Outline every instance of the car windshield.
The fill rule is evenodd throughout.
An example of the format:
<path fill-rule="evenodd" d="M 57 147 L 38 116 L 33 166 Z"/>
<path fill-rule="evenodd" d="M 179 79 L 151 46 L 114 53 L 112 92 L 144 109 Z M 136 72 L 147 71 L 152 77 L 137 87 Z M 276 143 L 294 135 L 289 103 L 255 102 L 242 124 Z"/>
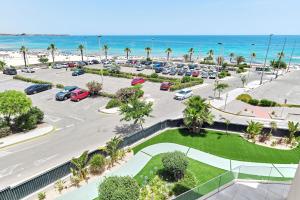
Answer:
<path fill-rule="evenodd" d="M 179 94 L 184 94 L 188 93 L 188 91 L 179 91 Z"/>

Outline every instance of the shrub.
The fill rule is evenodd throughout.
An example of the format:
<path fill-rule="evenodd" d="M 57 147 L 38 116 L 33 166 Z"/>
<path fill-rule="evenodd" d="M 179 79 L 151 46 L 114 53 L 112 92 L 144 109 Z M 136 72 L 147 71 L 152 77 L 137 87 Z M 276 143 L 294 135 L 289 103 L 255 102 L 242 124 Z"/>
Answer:
<path fill-rule="evenodd" d="M 38 195 L 38 200 L 42 200 L 46 199 L 46 193 L 44 192 L 39 192 Z"/>
<path fill-rule="evenodd" d="M 266 99 L 261 99 L 259 105 L 265 107 L 273 107 L 277 105 L 277 103 L 273 101 Z"/>
<path fill-rule="evenodd" d="M 63 89 L 64 87 L 64 85 L 62 84 L 56 84 L 56 88 L 58 88 Z"/>
<path fill-rule="evenodd" d="M 32 107 L 28 112 L 19 116 L 14 119 L 14 129 L 17 131 L 26 131 L 31 130 L 37 127 L 37 124 L 42 122 L 43 118 L 44 118 L 44 114 L 40 109 L 36 107 Z"/>
<path fill-rule="evenodd" d="M 197 180 L 195 176 L 192 172 L 188 171 L 187 172 L 183 179 L 182 179 L 174 185 L 173 189 L 172 190 L 176 196 L 181 194 L 187 191 L 192 189 L 192 188 L 196 187 L 197 183 Z"/>
<path fill-rule="evenodd" d="M 0 127 L 0 138 L 1 138 L 5 137 L 11 134 L 12 133 L 10 127 L 6 126 L 2 126 L 4 127 Z"/>
<path fill-rule="evenodd" d="M 152 73 L 150 76 L 150 78 L 158 78 L 160 76 L 156 73 Z"/>
<path fill-rule="evenodd" d="M 255 99 L 251 99 L 247 102 L 250 104 L 256 106 L 259 104 L 259 100 Z"/>
<path fill-rule="evenodd" d="M 247 103 L 253 98 L 248 94 L 241 94 L 235 99 L 242 101 L 246 103 Z"/>
<path fill-rule="evenodd" d="M 45 81 L 41 80 L 38 80 L 30 78 L 24 77 L 19 75 L 15 75 L 14 77 L 13 75 L 13 79 L 19 80 L 23 81 L 28 82 L 39 84 L 47 84 L 54 85 L 50 82 Z"/>
<path fill-rule="evenodd" d="M 121 103 L 118 99 L 114 98 L 110 100 L 107 104 L 105 108 L 108 109 L 118 107 L 122 104 Z"/>
<path fill-rule="evenodd" d="M 167 153 L 163 155 L 162 160 L 163 165 L 165 170 L 176 180 L 178 180 L 185 176 L 184 175 L 188 164 L 188 160 L 185 154 L 181 152 L 177 151 L 175 151 L 173 152 Z"/>
<path fill-rule="evenodd" d="M 104 92 L 100 92 L 99 95 L 100 96 L 110 98 L 116 98 L 116 95 L 114 94 L 112 94 Z"/>
<path fill-rule="evenodd" d="M 94 174 L 99 174 L 104 171 L 105 165 L 106 164 L 105 161 L 105 157 L 103 155 L 99 154 L 94 154 L 96 155 L 93 155 L 89 162 L 90 166 L 89 168 L 91 173 Z"/>
<path fill-rule="evenodd" d="M 139 198 L 140 189 L 136 180 L 128 176 L 122 177 L 115 176 L 111 176 L 111 177 L 106 178 L 100 185 L 98 190 L 99 194 L 98 200 L 138 200 Z"/>
<path fill-rule="evenodd" d="M 102 89 L 102 84 L 98 82 L 94 81 L 90 81 L 92 82 L 88 82 L 86 85 L 89 91 L 92 95 L 97 95 Z"/>
<path fill-rule="evenodd" d="M 65 181 L 61 180 L 58 180 L 55 184 L 54 186 L 56 190 L 60 193 L 61 193 L 64 188 Z"/>
<path fill-rule="evenodd" d="M 116 96 L 119 101 L 123 103 L 127 103 L 129 99 L 133 97 L 135 95 L 136 89 L 131 87 L 132 88 L 123 88 L 119 89 L 116 93 Z"/>
<path fill-rule="evenodd" d="M 41 123 L 42 122 L 44 118 L 44 114 L 42 110 L 41 110 L 37 107 L 32 107 L 29 111 L 28 115 L 29 114 L 30 115 L 34 115 L 36 117 L 37 121 L 37 123 Z"/>
<path fill-rule="evenodd" d="M 155 176 L 150 182 L 141 189 L 140 194 L 140 199 L 143 200 L 148 200 L 152 199 L 157 200 L 164 200 L 168 199 L 170 193 L 168 185 L 158 176 Z"/>
<path fill-rule="evenodd" d="M 191 81 L 191 77 L 189 76 L 185 76 L 181 79 L 181 83 L 186 83 Z"/>

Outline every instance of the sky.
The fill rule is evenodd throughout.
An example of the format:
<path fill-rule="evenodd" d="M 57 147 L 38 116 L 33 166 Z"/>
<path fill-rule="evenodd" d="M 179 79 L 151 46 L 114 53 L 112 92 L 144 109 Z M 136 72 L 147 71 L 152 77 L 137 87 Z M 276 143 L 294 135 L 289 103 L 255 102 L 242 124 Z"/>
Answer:
<path fill-rule="evenodd" d="M 296 35 L 300 35 L 300 0 L 191 0 L 0 0 L 1 9 L 0 26 L 0 33 L 26 33 L 45 34 L 102 35 L 215 35 L 263 35 L 267 34 Z"/>

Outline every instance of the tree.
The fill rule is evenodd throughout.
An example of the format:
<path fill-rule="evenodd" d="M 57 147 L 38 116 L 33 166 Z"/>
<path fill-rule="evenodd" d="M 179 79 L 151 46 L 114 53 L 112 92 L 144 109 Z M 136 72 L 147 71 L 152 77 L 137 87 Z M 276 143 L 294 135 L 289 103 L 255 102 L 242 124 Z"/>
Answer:
<path fill-rule="evenodd" d="M 145 121 L 145 117 L 151 117 L 150 113 L 151 113 L 153 109 L 152 110 L 153 103 L 149 102 L 149 103 L 144 102 L 146 101 L 142 101 L 137 98 L 131 98 L 128 103 L 122 104 L 120 107 L 120 114 L 124 116 L 123 117 L 121 120 L 121 121 L 126 120 L 124 121 L 129 121 L 134 120 L 134 124 L 140 124 L 140 125 L 143 130 L 143 126 L 142 125 Z"/>
<path fill-rule="evenodd" d="M 109 46 L 105 44 L 104 46 L 103 44 L 104 55 L 105 53 L 105 58 L 107 61 L 108 52 Z"/>
<path fill-rule="evenodd" d="M 221 66 L 222 66 L 222 64 L 224 60 L 225 59 L 221 56 L 218 56 L 216 60 L 218 65 Z"/>
<path fill-rule="evenodd" d="M 248 122 L 247 121 L 248 125 L 246 129 L 246 132 L 248 135 L 250 139 L 255 139 L 256 135 L 262 134 L 261 133 L 263 129 L 263 124 L 259 122 L 255 122 L 251 120 L 252 121 Z"/>
<path fill-rule="evenodd" d="M 74 176 L 80 178 L 80 180 L 87 180 L 88 178 L 88 170 L 86 166 L 88 161 L 88 151 L 84 151 L 78 158 L 73 158 L 72 157 L 71 162 L 74 166 L 74 168 L 71 168 L 71 172 L 73 175 Z"/>
<path fill-rule="evenodd" d="M 78 50 L 80 51 L 81 57 L 82 62 L 83 60 L 83 52 L 85 48 L 83 44 L 81 44 L 78 46 Z"/>
<path fill-rule="evenodd" d="M 245 58 L 242 56 L 236 56 L 235 60 L 236 60 L 237 65 L 239 65 L 243 62 L 245 62 Z"/>
<path fill-rule="evenodd" d="M 256 57 L 256 53 L 254 52 L 253 51 L 250 55 L 252 59 L 255 59 Z"/>
<path fill-rule="evenodd" d="M 99 174 L 104 171 L 105 166 L 106 162 L 105 157 L 103 155 L 99 154 L 94 154 L 96 155 L 93 155 L 89 162 L 89 168 L 91 173 L 94 174 Z"/>
<path fill-rule="evenodd" d="M 278 60 L 282 60 L 280 59 L 284 58 L 285 55 L 283 51 L 282 51 L 277 54 L 278 58 Z"/>
<path fill-rule="evenodd" d="M 225 90 L 225 89 L 229 87 L 229 85 L 225 83 L 219 83 L 215 84 L 215 86 L 214 91 L 218 91 L 219 95 L 219 99 L 220 98 L 221 92 Z"/>
<path fill-rule="evenodd" d="M 131 49 L 127 47 L 124 49 L 124 51 L 126 54 L 126 58 L 128 61 L 129 55 L 131 53 Z"/>
<path fill-rule="evenodd" d="M 22 53 L 24 61 L 25 67 L 26 69 L 27 66 L 26 55 L 28 50 L 25 46 L 21 46 L 20 51 Z"/>
<path fill-rule="evenodd" d="M 192 57 L 194 53 L 194 48 L 190 48 L 188 52 L 189 54 L 189 61 L 191 62 L 192 61 Z"/>
<path fill-rule="evenodd" d="M 102 89 L 102 84 L 98 82 L 94 81 L 91 81 L 86 84 L 86 85 L 89 90 L 89 91 L 91 94 L 92 95 L 97 95 Z"/>
<path fill-rule="evenodd" d="M 12 117 L 16 117 L 29 111 L 31 107 L 32 103 L 30 99 L 22 92 L 17 91 L 13 90 L 8 90 L 0 93 L 0 113 L 4 118 L 7 124 L 7 125 L 11 127 L 11 119 Z"/>
<path fill-rule="evenodd" d="M 229 55 L 230 59 L 230 63 L 232 63 L 232 59 L 233 59 L 235 55 L 232 51 Z"/>
<path fill-rule="evenodd" d="M 110 157 L 110 165 L 113 166 L 114 164 L 118 159 L 119 152 L 121 143 L 122 142 L 122 138 L 120 136 L 116 136 L 111 139 L 111 140 L 106 143 L 105 151 Z"/>
<path fill-rule="evenodd" d="M 276 60 L 272 60 L 271 59 L 270 64 L 274 69 L 286 69 L 287 68 L 287 64 L 283 61 L 279 60 L 275 61 Z"/>
<path fill-rule="evenodd" d="M 0 71 L 2 71 L 6 65 L 7 64 L 3 61 L 0 61 Z"/>
<path fill-rule="evenodd" d="M 271 136 L 273 132 L 277 130 L 277 123 L 275 121 L 271 121 L 270 124 L 270 129 L 269 136 Z"/>
<path fill-rule="evenodd" d="M 295 133 L 298 132 L 300 127 L 298 126 L 300 125 L 299 122 L 295 123 L 291 121 L 288 121 L 288 125 L 289 135 L 287 143 L 289 143 L 289 144 L 293 141 L 295 137 Z"/>
<path fill-rule="evenodd" d="M 50 51 L 52 58 L 52 65 L 54 65 L 55 61 L 55 52 L 57 49 L 55 45 L 55 44 L 52 43 L 52 45 L 51 43 L 47 49 L 49 51 Z"/>
<path fill-rule="evenodd" d="M 152 50 L 150 47 L 146 47 L 145 49 L 147 56 L 146 55 L 147 60 L 150 59 L 150 54 Z"/>
<path fill-rule="evenodd" d="M 214 116 L 212 114 L 210 110 L 210 106 L 205 101 L 205 99 L 203 99 L 199 96 L 194 96 L 190 98 L 189 98 L 187 102 L 185 103 L 186 107 L 184 111 L 183 110 L 184 120 L 184 125 L 194 133 L 200 133 L 202 127 L 204 123 L 212 124 Z"/>
<path fill-rule="evenodd" d="M 210 49 L 207 54 L 209 56 L 205 59 L 210 60 L 214 60 L 214 51 L 211 49 Z"/>
<path fill-rule="evenodd" d="M 183 178 L 188 165 L 188 161 L 187 156 L 183 153 L 179 151 L 173 151 L 175 152 L 170 152 L 163 154 L 162 159 L 162 163 L 164 167 L 164 170 L 170 174 L 175 181 L 179 180 L 179 179 Z"/>
<path fill-rule="evenodd" d="M 139 199 L 140 191 L 139 185 L 135 179 L 129 176 L 123 176 L 125 177 L 117 176 L 112 176 L 105 178 L 103 182 L 99 185 L 98 191 L 99 195 L 98 200 L 137 200 Z"/>
<path fill-rule="evenodd" d="M 45 64 L 50 60 L 44 56 L 43 56 L 39 58 L 38 61 L 43 64 Z"/>
<path fill-rule="evenodd" d="M 239 78 L 241 78 L 241 81 L 244 88 L 245 86 L 245 84 L 247 80 L 247 77 L 244 75 L 243 75 Z"/>
<path fill-rule="evenodd" d="M 172 53 L 172 49 L 171 48 L 167 48 L 165 51 L 166 54 L 167 52 L 167 61 L 169 61 L 170 55 Z"/>
<path fill-rule="evenodd" d="M 188 54 L 184 54 L 183 57 L 184 58 L 184 62 L 188 62 L 189 58 L 189 55 Z"/>

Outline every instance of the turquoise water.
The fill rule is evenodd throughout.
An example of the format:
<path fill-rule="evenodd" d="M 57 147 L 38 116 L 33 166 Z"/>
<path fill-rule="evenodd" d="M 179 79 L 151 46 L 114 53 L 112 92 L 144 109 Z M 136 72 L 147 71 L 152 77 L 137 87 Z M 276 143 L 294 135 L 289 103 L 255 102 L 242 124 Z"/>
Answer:
<path fill-rule="evenodd" d="M 210 49 L 214 49 L 215 55 L 224 54 L 228 58 L 229 53 L 233 52 L 237 55 L 241 55 L 249 58 L 250 51 L 254 51 L 257 55 L 256 62 L 262 62 L 265 56 L 268 42 L 268 36 L 223 36 L 218 36 L 102 36 L 100 42 L 101 46 L 106 43 L 109 47 L 109 55 L 123 55 L 125 46 L 131 48 L 131 55 L 145 55 L 145 47 L 152 47 L 152 55 L 157 56 L 165 56 L 165 49 L 169 47 L 173 50 L 172 56 L 177 57 L 187 53 L 189 48 L 195 48 L 195 56 L 203 57 Z M 79 53 L 77 49 L 78 45 L 82 43 L 85 45 L 88 53 L 92 53 L 99 52 L 98 36 L 0 36 L 0 50 L 15 50 L 19 49 L 21 45 L 25 45 L 30 51 L 36 51 L 45 50 L 50 43 L 55 43 L 59 50 L 66 53 Z M 272 59 L 277 58 L 277 53 L 281 51 L 285 37 L 287 40 L 285 51 L 285 60 L 288 61 L 295 41 L 299 42 L 296 46 L 292 62 L 300 63 L 300 36 L 279 36 L 275 35 L 272 39 L 269 56 L 269 60 Z M 223 43 L 223 47 L 222 49 L 218 43 Z M 250 44 L 256 44 L 253 46 Z"/>

